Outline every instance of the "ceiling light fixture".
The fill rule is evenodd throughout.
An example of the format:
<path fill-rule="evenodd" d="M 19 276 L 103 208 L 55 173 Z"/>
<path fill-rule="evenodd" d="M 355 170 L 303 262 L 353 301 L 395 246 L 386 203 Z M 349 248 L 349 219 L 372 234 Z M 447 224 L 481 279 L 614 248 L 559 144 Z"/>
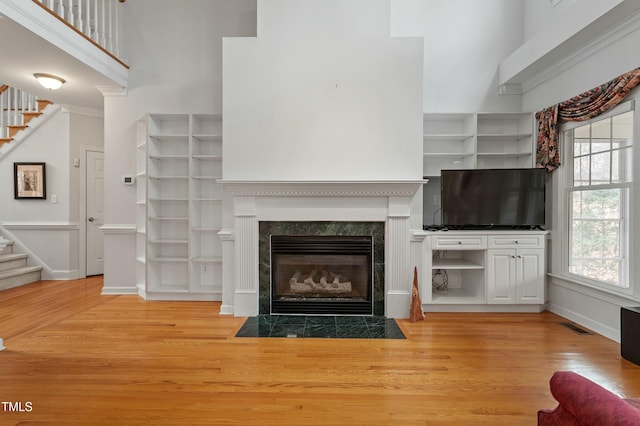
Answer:
<path fill-rule="evenodd" d="M 60 88 L 66 81 L 62 78 L 51 74 L 41 73 L 35 73 L 34 76 L 43 87 L 50 90 L 56 90 Z"/>

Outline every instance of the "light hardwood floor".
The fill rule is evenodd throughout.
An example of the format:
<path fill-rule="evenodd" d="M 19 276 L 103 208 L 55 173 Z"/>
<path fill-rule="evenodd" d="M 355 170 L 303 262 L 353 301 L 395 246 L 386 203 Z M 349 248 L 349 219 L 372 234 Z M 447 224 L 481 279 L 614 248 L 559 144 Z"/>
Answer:
<path fill-rule="evenodd" d="M 102 281 L 101 277 L 73 281 L 43 281 L 0 293 L 0 337 L 4 337 L 7 350 L 0 352 L 0 401 L 19 403 L 24 412 L 8 412 L 6 404 L 0 407 L 0 424 L 175 425 L 209 424 L 260 425 L 536 425 L 536 410 L 556 406 L 547 386 L 553 371 L 566 369 L 579 372 L 622 396 L 640 396 L 640 367 L 621 358 L 618 344 L 599 335 L 579 335 L 558 324 L 566 320 L 551 313 L 523 314 L 428 313 L 424 322 L 398 321 L 408 339 L 402 340 L 259 338 L 234 338 L 244 319 L 218 315 L 218 302 L 150 302 L 135 296 L 100 296 Z"/>

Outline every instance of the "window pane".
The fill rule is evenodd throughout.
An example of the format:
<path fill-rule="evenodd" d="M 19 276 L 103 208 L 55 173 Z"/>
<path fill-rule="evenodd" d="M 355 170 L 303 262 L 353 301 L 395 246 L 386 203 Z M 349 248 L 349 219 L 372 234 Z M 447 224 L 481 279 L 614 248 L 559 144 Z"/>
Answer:
<path fill-rule="evenodd" d="M 591 185 L 604 184 L 610 183 L 611 170 L 611 153 L 607 151 L 607 152 L 591 155 Z"/>
<path fill-rule="evenodd" d="M 588 139 L 575 139 L 574 142 L 574 156 L 579 156 L 586 155 L 590 153 L 590 140 Z"/>
<path fill-rule="evenodd" d="M 633 136 L 633 112 L 629 110 L 629 112 L 612 117 L 613 137 L 615 139 L 621 139 L 626 140 L 629 145 Z"/>
<path fill-rule="evenodd" d="M 624 264 L 621 242 L 624 238 L 621 234 L 624 228 L 621 211 L 623 206 L 622 197 L 627 197 L 627 190 L 615 188 L 603 190 L 587 190 L 575 191 L 571 193 L 572 218 L 570 226 L 570 248 L 569 271 L 588 278 L 621 286 L 625 285 L 622 281 Z"/>
<path fill-rule="evenodd" d="M 621 194 L 622 190 L 617 188 L 611 189 L 577 191 L 573 193 L 573 219 L 596 219 L 600 220 L 613 219 L 618 220 L 621 216 Z"/>
<path fill-rule="evenodd" d="M 592 279 L 605 282 L 616 285 L 620 285 L 621 281 L 621 262 L 616 260 L 607 260 L 607 261 L 596 259 L 583 259 L 570 267 L 570 272 Z"/>
<path fill-rule="evenodd" d="M 631 159 L 631 148 L 626 148 L 616 151 L 612 151 L 612 183 L 630 182 L 632 180 Z"/>
<path fill-rule="evenodd" d="M 611 137 L 611 119 L 605 119 L 597 122 L 593 122 L 591 126 L 591 139 L 605 139 L 609 140 Z"/>
<path fill-rule="evenodd" d="M 594 140 L 591 146 L 591 152 L 594 153 L 599 153 L 605 151 L 609 151 L 611 148 L 611 144 L 609 140 L 607 140 L 604 142 L 600 140 Z"/>
<path fill-rule="evenodd" d="M 578 139 L 582 139 L 583 138 L 589 140 L 591 136 L 590 131 L 590 125 L 588 124 L 576 128 L 573 130 L 574 134 L 574 137 Z"/>
<path fill-rule="evenodd" d="M 589 185 L 589 169 L 590 157 L 585 157 L 574 158 L 574 181 L 573 185 L 578 186 Z"/>

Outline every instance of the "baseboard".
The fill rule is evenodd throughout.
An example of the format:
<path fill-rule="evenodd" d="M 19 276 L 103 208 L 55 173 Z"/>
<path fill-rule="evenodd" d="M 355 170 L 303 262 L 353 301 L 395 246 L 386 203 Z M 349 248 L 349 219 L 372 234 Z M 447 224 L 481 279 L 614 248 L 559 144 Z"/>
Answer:
<path fill-rule="evenodd" d="M 138 295 L 138 291 L 137 287 L 103 287 L 101 294 L 104 295 Z"/>
<path fill-rule="evenodd" d="M 563 317 L 593 331 L 618 343 L 620 343 L 620 332 L 617 330 L 598 322 L 593 321 L 589 318 L 570 310 L 554 304 L 550 302 L 548 305 L 548 310 L 553 313 Z"/>

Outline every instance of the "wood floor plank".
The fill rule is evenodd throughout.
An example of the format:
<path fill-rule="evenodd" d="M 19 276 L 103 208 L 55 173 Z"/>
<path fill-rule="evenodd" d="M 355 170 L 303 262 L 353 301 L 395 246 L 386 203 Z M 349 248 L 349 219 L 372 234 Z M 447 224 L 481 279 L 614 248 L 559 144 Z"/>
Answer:
<path fill-rule="evenodd" d="M 618 344 L 597 334 L 580 335 L 559 324 L 567 320 L 545 311 L 540 314 L 429 313 L 423 322 L 397 321 L 408 339 L 235 338 L 245 319 L 219 315 L 219 302 L 147 302 L 136 296 L 101 296 L 101 278 L 63 282 L 42 282 L 0 293 L 0 337 L 4 337 L 7 350 L 0 352 L 0 400 L 32 404 L 29 412 L 6 412 L 0 406 L 0 424 L 237 425 L 536 425 L 536 410 L 556 406 L 547 384 L 555 370 L 573 370 L 590 378 L 625 397 L 640 396 L 640 367 L 621 358 Z"/>

